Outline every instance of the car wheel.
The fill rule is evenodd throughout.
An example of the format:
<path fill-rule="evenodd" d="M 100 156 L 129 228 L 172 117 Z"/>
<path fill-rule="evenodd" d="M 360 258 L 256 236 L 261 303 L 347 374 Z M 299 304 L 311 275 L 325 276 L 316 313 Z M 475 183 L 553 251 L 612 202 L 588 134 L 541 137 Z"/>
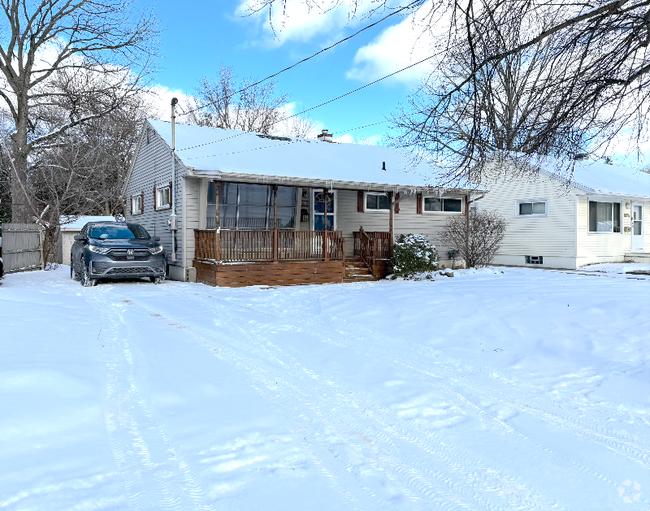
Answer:
<path fill-rule="evenodd" d="M 71 279 L 76 280 L 74 281 L 79 281 L 81 277 L 79 273 L 74 268 L 74 264 L 71 256 L 70 275 Z"/>
<path fill-rule="evenodd" d="M 163 274 L 163 275 L 155 277 L 150 277 L 151 282 L 157 285 L 162 283 L 165 279 L 165 274 Z"/>
<path fill-rule="evenodd" d="M 96 286 L 97 280 L 91 278 L 88 272 L 88 268 L 86 264 L 84 259 L 81 259 L 82 274 L 81 275 L 81 283 L 83 287 L 91 287 Z"/>

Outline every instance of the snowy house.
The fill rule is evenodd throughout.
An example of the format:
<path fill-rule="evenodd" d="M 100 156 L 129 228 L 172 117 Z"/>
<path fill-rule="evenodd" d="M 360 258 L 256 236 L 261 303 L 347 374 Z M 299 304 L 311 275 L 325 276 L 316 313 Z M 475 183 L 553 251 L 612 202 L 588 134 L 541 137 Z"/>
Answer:
<path fill-rule="evenodd" d="M 74 236 L 78 235 L 87 222 L 111 221 L 115 221 L 115 218 L 111 216 L 79 216 L 77 217 L 60 217 L 60 231 L 58 251 L 61 257 L 57 257 L 63 265 L 70 265 L 71 248 L 74 241 Z"/>
<path fill-rule="evenodd" d="M 128 220 L 142 224 L 154 235 L 159 236 L 167 251 L 170 278 L 226 285 L 320 282 L 342 282 L 346 275 L 369 273 L 376 278 L 384 275 L 394 236 L 401 233 L 421 233 L 437 245 L 443 261 L 448 257 L 448 248 L 439 244 L 439 235 L 448 216 L 467 214 L 468 197 L 475 193 L 470 185 L 452 189 L 441 189 L 430 184 L 425 165 L 412 168 L 406 155 L 395 149 L 373 146 L 333 143 L 326 132 L 316 140 L 274 136 L 231 130 L 177 124 L 175 130 L 175 158 L 172 170 L 172 131 L 170 122 L 150 120 L 144 126 L 123 190 Z"/>
<path fill-rule="evenodd" d="M 496 211 L 506 218 L 508 225 L 506 236 L 495 260 L 496 264 L 574 269 L 583 265 L 605 262 L 650 262 L 650 174 L 629 168 L 582 160 L 576 162 L 570 179 L 565 176 L 556 162 L 542 162 L 538 171 L 525 173 L 508 171 L 497 165 L 485 173 L 481 182 L 490 192 L 471 205 L 480 209 Z"/>

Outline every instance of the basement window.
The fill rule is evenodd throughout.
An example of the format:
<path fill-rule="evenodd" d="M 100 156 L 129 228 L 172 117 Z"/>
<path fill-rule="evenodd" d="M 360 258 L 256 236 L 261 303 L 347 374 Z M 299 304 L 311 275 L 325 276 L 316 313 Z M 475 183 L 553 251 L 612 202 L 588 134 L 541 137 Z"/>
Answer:
<path fill-rule="evenodd" d="M 537 265 L 543 265 L 543 256 L 532 256 L 526 255 L 525 258 L 526 264 Z"/>

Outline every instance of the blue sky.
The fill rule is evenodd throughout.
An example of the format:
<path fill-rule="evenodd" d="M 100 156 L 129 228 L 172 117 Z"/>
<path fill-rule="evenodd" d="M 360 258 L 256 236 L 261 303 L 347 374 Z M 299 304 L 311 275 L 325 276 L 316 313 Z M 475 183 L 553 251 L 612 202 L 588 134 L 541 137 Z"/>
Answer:
<path fill-rule="evenodd" d="M 346 3 L 335 0 L 318 0 L 319 5 L 345 4 L 330 10 L 306 9 L 306 0 L 289 0 L 288 17 L 276 12 L 274 18 L 276 33 L 271 30 L 267 11 L 243 17 L 247 3 L 261 0 L 194 1 L 185 4 L 170 0 L 159 0 L 153 4 L 161 29 L 159 71 L 153 79 L 162 87 L 161 102 L 168 119 L 170 97 L 192 94 L 202 77 L 215 78 L 221 64 L 231 66 L 238 77 L 266 77 L 322 49 L 368 25 L 387 14 L 385 10 L 365 19 L 362 12 L 350 19 Z M 364 85 L 431 55 L 431 40 L 418 26 L 418 12 L 407 17 L 396 15 L 329 51 L 277 77 L 277 89 L 290 94 L 292 112 L 302 111 Z M 423 63 L 401 74 L 310 112 L 307 116 L 316 122 L 318 130 L 326 128 L 342 141 L 367 140 L 378 144 L 389 129 L 387 123 L 350 131 L 353 128 L 384 121 L 418 84 L 420 78 L 432 70 L 432 63 Z M 608 152 L 618 161 L 634 166 L 639 163 L 634 155 L 629 155 L 630 146 L 623 141 Z M 650 139 L 642 143 L 646 164 L 650 159 Z M 136 6 L 152 5 L 150 0 L 136 0 Z M 421 8 L 422 17 L 431 6 L 428 1 Z M 374 3 L 361 1 L 362 7 Z"/>
<path fill-rule="evenodd" d="M 162 29 L 160 43 L 161 57 L 155 81 L 173 92 L 192 94 L 201 77 L 216 77 L 221 64 L 230 65 L 238 76 L 266 77 L 310 55 L 369 24 L 371 20 L 349 19 L 346 6 L 325 13 L 317 11 L 301 12 L 303 3 L 297 0 L 291 18 L 277 17 L 277 36 L 271 31 L 267 12 L 252 16 L 241 16 L 242 2 L 232 1 L 213 2 L 195 1 L 185 5 L 167 0 L 160 0 L 153 5 Z M 416 32 L 406 17 L 395 16 L 345 43 L 276 78 L 278 90 L 288 92 L 295 104 L 294 111 L 304 110 L 354 89 L 421 59 L 425 50 L 421 40 L 418 47 L 414 40 L 409 40 L 409 34 Z M 409 90 L 416 86 L 421 73 L 427 70 L 427 64 L 422 64 L 410 71 L 311 112 L 310 118 L 339 137 L 347 133 L 349 129 L 382 121 L 405 99 Z M 386 132 L 386 123 L 349 133 L 356 138 L 378 138 Z M 386 15 L 381 13 L 372 19 L 377 19 Z M 145 6 L 147 0 L 138 0 Z"/>

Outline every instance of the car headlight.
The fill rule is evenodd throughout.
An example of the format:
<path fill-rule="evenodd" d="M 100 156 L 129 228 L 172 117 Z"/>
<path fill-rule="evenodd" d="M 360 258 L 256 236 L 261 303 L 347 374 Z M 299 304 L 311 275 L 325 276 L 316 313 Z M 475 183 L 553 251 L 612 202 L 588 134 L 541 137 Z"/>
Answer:
<path fill-rule="evenodd" d="M 160 253 L 164 250 L 162 246 L 158 245 L 160 246 L 153 247 L 148 249 L 152 255 L 155 255 Z"/>
<path fill-rule="evenodd" d="M 94 252 L 100 254 L 107 254 L 110 252 L 111 248 L 107 247 L 101 247 L 89 244 L 88 247 L 87 245 L 89 251 Z"/>

